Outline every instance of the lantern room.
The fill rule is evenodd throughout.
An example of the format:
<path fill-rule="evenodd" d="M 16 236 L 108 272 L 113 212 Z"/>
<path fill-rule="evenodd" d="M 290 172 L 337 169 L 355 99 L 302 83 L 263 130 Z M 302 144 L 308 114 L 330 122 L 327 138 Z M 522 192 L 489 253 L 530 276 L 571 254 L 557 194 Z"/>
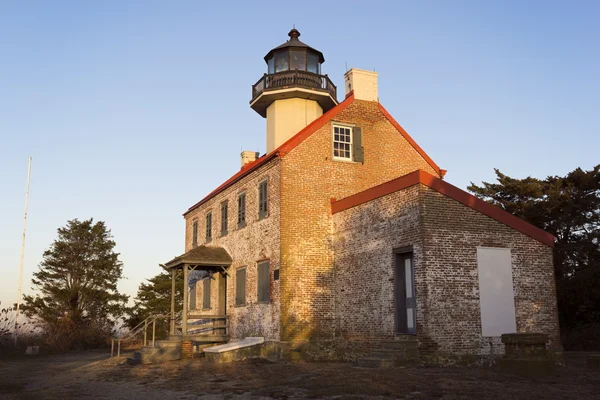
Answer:
<path fill-rule="evenodd" d="M 319 51 L 312 48 L 299 40 L 300 32 L 293 28 L 287 35 L 291 38 L 287 42 L 276 48 L 271 50 L 264 58 L 267 64 L 268 74 L 273 74 L 277 72 L 290 71 L 290 70 L 307 71 L 316 74 L 321 74 L 321 65 L 324 61 L 323 54 Z"/>
<path fill-rule="evenodd" d="M 306 126 L 311 122 L 338 104 L 337 99 L 337 89 L 327 75 L 323 75 L 321 67 L 325 60 L 322 53 L 299 40 L 300 32 L 294 28 L 288 34 L 290 39 L 281 45 L 270 50 L 264 58 L 267 65 L 267 71 L 252 87 L 252 98 L 250 102 L 250 107 L 267 120 L 267 153 L 272 150 Z"/>

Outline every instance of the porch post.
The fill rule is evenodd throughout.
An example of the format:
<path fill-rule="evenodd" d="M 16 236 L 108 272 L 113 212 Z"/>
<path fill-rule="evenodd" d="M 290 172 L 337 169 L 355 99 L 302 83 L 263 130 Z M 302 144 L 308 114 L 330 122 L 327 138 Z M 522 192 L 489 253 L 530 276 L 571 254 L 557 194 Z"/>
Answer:
<path fill-rule="evenodd" d="M 172 269 L 172 285 L 171 302 L 171 306 L 170 335 L 175 335 L 175 296 L 176 288 L 175 284 L 176 280 L 176 269 Z"/>
<path fill-rule="evenodd" d="M 188 265 L 184 263 L 183 270 L 183 283 L 184 287 L 183 294 L 183 300 L 182 321 L 182 335 L 187 335 L 187 320 L 188 298 Z"/>

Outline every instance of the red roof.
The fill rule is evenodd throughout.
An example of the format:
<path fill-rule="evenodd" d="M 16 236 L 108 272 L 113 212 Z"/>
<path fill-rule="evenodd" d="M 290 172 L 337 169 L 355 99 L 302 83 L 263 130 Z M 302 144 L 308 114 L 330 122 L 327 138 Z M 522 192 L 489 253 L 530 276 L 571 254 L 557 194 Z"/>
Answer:
<path fill-rule="evenodd" d="M 550 247 L 554 247 L 554 242 L 556 238 L 551 234 L 527 222 L 448 183 L 439 178 L 434 176 L 423 170 L 418 170 L 403 176 L 337 201 L 333 200 L 331 206 L 334 214 L 365 203 L 383 196 L 402 190 L 420 183 L 433 189 L 438 192 L 463 204 L 516 230 L 527 235 L 540 242 Z"/>
<path fill-rule="evenodd" d="M 354 96 L 352 92 L 345 100 L 309 124 L 299 132 L 270 153 L 259 158 L 254 162 L 246 164 L 243 168 L 197 203 L 192 206 L 183 214 L 184 216 L 212 198 L 214 196 L 260 167 L 268 161 L 277 157 L 283 157 L 310 136 L 317 131 L 350 105 L 354 102 Z M 397 122 L 393 118 L 381 104 L 379 104 L 379 109 L 392 124 L 415 149 L 432 167 L 432 168 L 443 177 L 446 171 L 439 168 L 431 159 Z"/>

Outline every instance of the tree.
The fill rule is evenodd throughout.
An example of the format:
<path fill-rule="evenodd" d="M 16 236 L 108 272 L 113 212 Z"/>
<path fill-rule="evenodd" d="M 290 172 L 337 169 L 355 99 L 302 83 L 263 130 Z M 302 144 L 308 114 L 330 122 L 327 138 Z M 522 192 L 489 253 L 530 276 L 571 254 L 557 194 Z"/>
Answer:
<path fill-rule="evenodd" d="M 142 283 L 134 300 L 134 306 L 128 311 L 129 317 L 126 321 L 129 328 L 132 329 L 146 318 L 153 315 L 169 315 L 171 308 L 171 294 L 172 288 L 171 273 L 167 272 L 162 272 L 157 275 L 147 280 L 147 283 Z M 176 279 L 175 306 L 177 310 L 181 310 L 183 301 L 183 279 L 182 274 L 177 274 Z M 158 319 L 156 327 L 156 339 L 163 339 L 168 336 L 169 328 L 169 324 L 167 319 Z"/>
<path fill-rule="evenodd" d="M 483 182 L 482 187 L 472 183 L 468 188 L 474 195 L 491 203 L 555 235 L 557 239 L 554 254 L 554 263 L 557 286 L 559 313 L 561 326 L 568 329 L 587 323 L 600 323 L 600 164 L 588 172 L 578 168 L 564 176 L 550 176 L 542 180 L 529 177 L 522 179 L 517 179 L 506 176 L 496 169 L 497 183 Z"/>
<path fill-rule="evenodd" d="M 23 309 L 25 314 L 36 319 L 44 328 L 48 342 L 57 349 L 95 347 L 106 343 L 114 324 L 115 318 L 122 314 L 128 297 L 118 292 L 117 283 L 123 276 L 123 265 L 114 251 L 115 243 L 110 232 L 103 221 L 94 223 L 93 219 L 82 221 L 75 219 L 67 222 L 66 226 L 58 229 L 58 237 L 44 254 L 38 271 L 33 274 L 32 284 L 40 292 L 35 296 L 25 296 Z"/>

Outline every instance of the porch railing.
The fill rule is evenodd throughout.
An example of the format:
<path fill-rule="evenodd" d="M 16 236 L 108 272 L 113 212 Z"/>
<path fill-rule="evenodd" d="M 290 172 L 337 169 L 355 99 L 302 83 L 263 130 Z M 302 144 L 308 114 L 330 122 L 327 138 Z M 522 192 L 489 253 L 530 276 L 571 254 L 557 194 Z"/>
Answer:
<path fill-rule="evenodd" d="M 111 358 L 114 357 L 115 347 L 115 343 L 117 348 L 117 358 L 120 357 L 121 349 L 121 343 L 134 340 L 143 334 L 143 346 L 148 346 L 148 331 L 150 327 L 152 328 L 151 335 L 151 344 L 154 348 L 156 340 L 156 321 L 160 319 L 166 319 L 171 321 L 171 314 L 156 314 L 146 318 L 133 328 L 125 335 L 121 337 L 116 337 L 111 339 Z M 177 320 L 181 313 L 175 316 Z"/>
<path fill-rule="evenodd" d="M 269 74 L 264 74 L 252 87 L 252 101 L 266 90 L 283 88 L 295 86 L 327 92 L 335 99 L 337 99 L 337 88 L 329 78 L 328 75 L 321 75 L 306 71 L 295 70 L 291 71 L 286 71 Z"/>
<path fill-rule="evenodd" d="M 187 332 L 183 332 L 182 324 L 176 326 L 177 330 L 180 330 L 182 335 L 229 335 L 229 316 L 225 315 L 201 315 L 189 314 L 187 317 L 188 320 L 187 325 Z"/>

